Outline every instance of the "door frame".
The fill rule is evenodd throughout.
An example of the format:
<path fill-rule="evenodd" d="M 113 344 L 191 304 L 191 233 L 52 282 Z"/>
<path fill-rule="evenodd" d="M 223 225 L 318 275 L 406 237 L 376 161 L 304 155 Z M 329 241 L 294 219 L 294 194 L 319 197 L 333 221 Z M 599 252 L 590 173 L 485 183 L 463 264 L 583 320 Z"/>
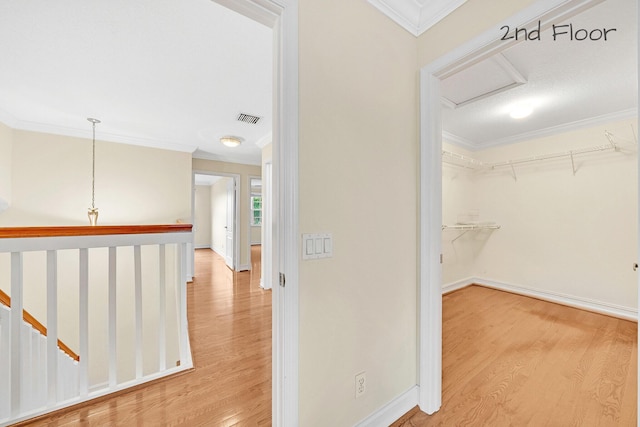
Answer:
<path fill-rule="evenodd" d="M 252 195 L 251 190 L 251 179 L 259 179 L 262 183 L 261 191 L 262 203 L 262 211 L 263 209 L 262 217 L 262 221 L 264 221 L 264 184 L 262 176 L 253 175 L 249 175 L 248 180 L 247 187 L 248 185 L 249 203 L 248 228 L 249 232 L 247 237 L 248 241 L 248 246 L 250 250 L 249 265 L 249 270 L 252 270 L 251 250 L 252 242 L 252 216 L 251 214 L 252 210 L 251 199 Z M 261 246 L 263 241 L 262 232 L 262 224 L 261 227 Z"/>
<path fill-rule="evenodd" d="M 227 210 L 225 232 L 225 257 L 224 255 L 226 266 L 237 272 L 239 269 L 239 251 L 241 230 L 240 223 L 241 225 L 239 207 L 240 203 L 239 198 L 239 176 L 236 180 L 234 176 L 232 180 L 227 182 L 226 201 Z M 233 210 L 232 215 L 232 229 L 233 231 L 231 236 L 232 246 L 232 251 L 228 251 L 228 236 L 229 214 L 230 206 Z M 233 203 L 229 205 L 229 196 L 233 197 Z M 229 257 L 229 252 L 231 252 L 231 258 L 230 262 L 228 261 Z"/>
<path fill-rule="evenodd" d="M 419 302 L 419 407 L 429 415 L 439 410 L 442 402 L 442 289 L 441 276 L 442 176 L 441 152 L 442 146 L 440 80 L 482 59 L 495 54 L 517 42 L 500 40 L 502 34 L 498 29 L 505 24 L 513 28 L 531 28 L 539 21 L 548 24 L 564 20 L 604 0 L 539 0 L 475 37 L 469 41 L 428 64 L 420 69 L 420 207 Z"/>
<path fill-rule="evenodd" d="M 262 258 L 261 267 L 262 268 L 260 286 L 264 289 L 272 289 L 273 283 L 273 244 L 272 229 L 271 225 L 273 222 L 272 199 L 272 161 L 270 157 L 263 163 L 262 178 L 262 189 L 263 193 L 262 206 L 263 211 L 262 216 L 262 249 L 261 254 Z"/>
<path fill-rule="evenodd" d="M 299 282 L 299 264 L 298 167 L 299 110 L 298 105 L 298 0 L 211 0 L 273 29 L 273 83 L 273 155 L 272 203 L 274 218 L 272 229 L 273 244 L 272 283 L 276 284 L 281 273 L 285 279 L 282 285 L 273 287 L 272 304 L 272 425 L 280 427 L 297 427 L 299 414 Z"/>
<path fill-rule="evenodd" d="M 240 224 L 240 212 L 239 187 L 241 178 L 240 174 L 211 171 L 196 170 L 192 170 L 192 189 L 193 187 L 191 204 L 192 218 L 192 224 L 194 223 L 195 203 L 195 175 L 201 175 L 218 176 L 233 179 L 235 188 L 234 191 L 235 196 L 234 207 L 234 227 L 233 238 L 234 242 L 233 257 L 233 270 L 237 271 L 240 259 L 240 227 L 237 226 Z M 194 257 L 195 246 L 192 247 L 190 251 L 191 255 L 191 270 L 194 275 L 195 273 L 195 255 Z M 250 254 L 250 247 L 249 249 L 249 256 Z"/>

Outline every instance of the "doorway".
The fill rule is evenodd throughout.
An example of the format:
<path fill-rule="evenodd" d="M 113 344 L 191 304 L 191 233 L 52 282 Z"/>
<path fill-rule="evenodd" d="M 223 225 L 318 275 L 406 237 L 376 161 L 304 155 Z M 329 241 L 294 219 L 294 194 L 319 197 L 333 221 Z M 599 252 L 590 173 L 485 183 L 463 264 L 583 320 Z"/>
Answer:
<path fill-rule="evenodd" d="M 468 66 L 503 50 L 509 44 L 500 40 L 501 35 L 496 36 L 496 31 L 492 29 L 478 36 L 466 44 L 454 50 L 423 68 L 420 75 L 421 119 L 421 157 L 420 198 L 421 202 L 420 275 L 420 375 L 419 379 L 420 389 L 419 404 L 425 412 L 432 413 L 440 409 L 442 390 L 441 376 L 442 372 L 442 299 L 441 295 L 442 272 L 441 268 L 442 240 L 442 141 L 441 80 Z M 513 27 L 530 28 L 540 20 L 544 22 L 562 22 L 600 2 L 597 1 L 565 1 L 540 1 L 525 9 L 504 23 L 498 24 L 496 28 L 507 23 Z"/>
<path fill-rule="evenodd" d="M 286 286 L 273 287 L 272 311 L 272 425 L 293 426 L 298 425 L 298 377 L 299 355 L 298 274 L 299 232 L 298 205 L 298 19 L 297 0 L 214 0 L 218 3 L 273 29 L 274 62 L 273 111 L 273 130 L 272 223 L 272 265 L 275 273 L 286 279 Z"/>
<path fill-rule="evenodd" d="M 192 201 L 192 210 L 194 214 L 193 222 L 194 228 L 194 249 L 210 248 L 224 259 L 227 266 L 232 270 L 237 270 L 240 255 L 239 251 L 240 227 L 235 226 L 240 223 L 239 215 L 240 211 L 239 207 L 238 184 L 241 176 L 234 174 L 218 174 L 214 172 L 199 172 L 193 174 L 194 191 Z M 192 260 L 196 259 L 192 255 Z"/>

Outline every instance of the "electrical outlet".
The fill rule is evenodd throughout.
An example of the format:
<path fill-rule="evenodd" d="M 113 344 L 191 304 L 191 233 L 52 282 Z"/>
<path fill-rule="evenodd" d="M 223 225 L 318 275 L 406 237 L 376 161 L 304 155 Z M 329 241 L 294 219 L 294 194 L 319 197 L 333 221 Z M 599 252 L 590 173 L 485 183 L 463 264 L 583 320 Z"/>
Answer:
<path fill-rule="evenodd" d="M 366 391 L 366 372 L 361 372 L 355 376 L 355 398 L 358 398 L 362 396 Z"/>

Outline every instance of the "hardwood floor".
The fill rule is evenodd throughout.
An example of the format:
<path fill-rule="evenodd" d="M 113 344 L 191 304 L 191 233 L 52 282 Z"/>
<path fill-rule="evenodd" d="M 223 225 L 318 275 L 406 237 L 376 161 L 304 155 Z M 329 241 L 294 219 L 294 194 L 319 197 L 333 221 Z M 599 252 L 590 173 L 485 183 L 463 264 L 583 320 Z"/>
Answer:
<path fill-rule="evenodd" d="M 392 427 L 432 426 L 637 426 L 637 323 L 631 322 L 526 297 L 476 286 L 472 286 L 443 296 L 443 405 L 439 412 L 430 416 L 416 410 L 394 423 Z"/>
<path fill-rule="evenodd" d="M 193 283 L 188 285 L 188 310 L 189 326 L 195 369 L 191 372 L 152 384 L 134 391 L 31 422 L 26 425 L 69 426 L 128 426 L 132 425 L 147 426 L 181 425 L 196 426 L 266 426 L 271 425 L 271 292 L 259 289 L 260 261 L 260 246 L 252 246 L 252 272 L 235 273 L 227 268 L 222 258 L 209 249 L 196 250 L 196 276 Z"/>

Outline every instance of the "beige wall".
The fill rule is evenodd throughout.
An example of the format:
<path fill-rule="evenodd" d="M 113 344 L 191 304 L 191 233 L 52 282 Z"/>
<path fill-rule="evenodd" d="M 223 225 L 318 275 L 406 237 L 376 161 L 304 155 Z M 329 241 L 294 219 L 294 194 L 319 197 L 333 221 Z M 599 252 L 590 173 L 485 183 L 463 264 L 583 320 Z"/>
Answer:
<path fill-rule="evenodd" d="M 453 167 L 444 167 L 443 194 L 443 212 L 455 213 L 469 207 L 478 209 L 482 220 L 497 221 L 503 228 L 490 234 L 472 232 L 453 243 L 443 241 L 443 249 L 458 256 L 447 260 L 443 267 L 443 283 L 473 276 L 528 288 L 632 309 L 637 307 L 637 276 L 630 266 L 637 257 L 637 153 L 611 152 L 575 156 L 577 171 L 574 177 L 569 159 L 539 162 L 516 167 L 517 181 L 513 179 L 510 169 L 481 173 L 472 176 L 458 171 L 455 183 L 447 177 Z M 522 158 L 586 147 L 606 144 L 605 129 L 615 134 L 620 139 L 632 140 L 631 123 L 637 129 L 636 120 L 627 120 L 473 153 L 473 157 L 488 162 Z"/>
<path fill-rule="evenodd" d="M 195 248 L 211 248 L 211 185 L 195 185 L 195 199 L 194 203 L 195 207 L 194 212 L 194 244 Z"/>
<path fill-rule="evenodd" d="M 227 185 L 231 178 L 222 178 L 210 186 L 210 208 L 212 224 L 211 225 L 211 248 L 223 257 L 226 255 L 226 237 L 227 215 Z"/>
<path fill-rule="evenodd" d="M 251 263 L 250 260 L 250 253 L 249 240 L 250 236 L 249 223 L 249 196 L 248 192 L 249 184 L 249 176 L 261 176 L 261 167 L 257 166 L 223 162 L 203 159 L 193 159 L 192 163 L 194 172 L 211 172 L 240 174 L 240 184 L 239 182 L 240 192 L 240 256 L 239 266 L 242 268 L 249 268 Z"/>
<path fill-rule="evenodd" d="M 91 140 L 17 130 L 13 130 L 12 171 L 12 206 L 0 214 L 0 226 L 35 225 L 89 225 L 86 213 L 91 201 Z M 100 211 L 99 224 L 116 224 L 174 223 L 176 219 L 190 216 L 191 154 L 98 141 L 96 145 L 96 205 Z M 94 385 L 106 380 L 106 314 L 107 266 L 106 249 L 91 249 L 89 256 L 91 289 L 89 293 L 90 331 L 90 380 Z M 78 350 L 78 257 L 76 251 L 59 251 L 59 337 L 73 349 Z M 118 347 L 120 354 L 133 354 L 133 283 L 133 267 L 132 248 L 118 249 L 118 309 L 122 319 L 118 331 Z M 46 324 L 45 275 L 44 252 L 25 254 L 24 283 L 24 306 L 40 321 Z M 146 301 L 156 301 L 157 263 L 146 259 L 157 259 L 157 247 L 143 247 L 143 296 Z M 157 353 L 156 337 L 157 309 L 153 304 L 143 309 L 145 320 L 145 372 L 149 372 Z M 168 360 L 172 365 L 177 359 L 177 334 L 176 323 L 174 283 L 168 280 L 167 292 L 169 346 Z M 9 293 L 8 254 L 0 254 L 0 288 Z M 119 361 L 119 379 L 132 379 L 134 362 L 132 358 L 122 357 Z M 168 262 L 167 278 L 175 276 L 174 263 Z M 168 248 L 169 259 L 176 257 L 170 244 Z"/>
<path fill-rule="evenodd" d="M 6 208 L 11 202 L 12 163 L 13 130 L 0 122 L 0 212 Z"/>
<path fill-rule="evenodd" d="M 12 160 L 12 206 L 0 214 L 0 226 L 37 225 L 88 225 L 87 210 L 91 205 L 91 140 L 87 139 L 24 131 L 13 130 L 14 138 Z M 99 224 L 131 224 L 174 223 L 179 218 L 190 217 L 191 171 L 191 155 L 186 153 L 98 141 L 96 145 L 96 205 L 99 209 Z"/>
<path fill-rule="evenodd" d="M 323 1 L 301 0 L 299 6 L 300 127 L 299 154 L 300 233 L 332 232 L 334 241 L 333 258 L 300 262 L 300 426 L 352 426 L 416 384 L 416 291 L 418 142 L 417 131 L 417 54 L 415 38 L 364 1 L 327 0 Z M 355 375 L 366 370 L 368 387 L 365 395 L 355 400 Z"/>
<path fill-rule="evenodd" d="M 474 184 L 476 176 L 474 172 L 466 169 L 443 162 L 442 171 L 442 222 L 446 225 L 451 225 L 463 220 L 467 216 L 479 210 Z M 443 256 L 442 275 L 442 284 L 449 284 L 472 277 L 475 272 L 473 268 L 478 252 L 483 248 L 485 240 L 491 236 L 487 233 L 466 233 L 459 237 L 460 231 L 446 230 L 442 234 L 442 252 Z M 475 153 L 443 142 L 443 149 L 474 158 Z"/>

